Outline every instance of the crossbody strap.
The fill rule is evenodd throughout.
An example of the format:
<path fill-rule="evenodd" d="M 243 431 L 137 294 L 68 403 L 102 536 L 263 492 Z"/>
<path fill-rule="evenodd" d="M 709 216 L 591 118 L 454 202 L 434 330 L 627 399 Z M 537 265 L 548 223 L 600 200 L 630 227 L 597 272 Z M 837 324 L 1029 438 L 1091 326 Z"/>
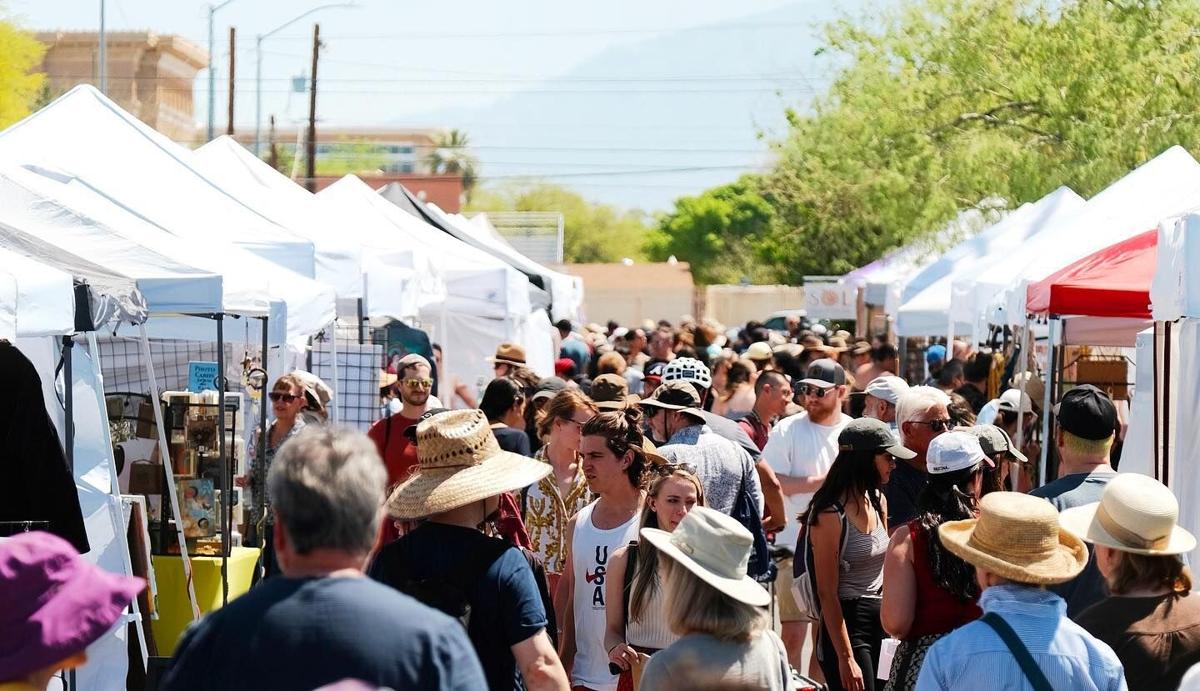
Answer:
<path fill-rule="evenodd" d="M 1051 685 L 1026 647 L 1012 628 L 1004 619 L 994 612 L 990 612 L 983 616 L 981 620 L 992 628 L 1007 646 L 1033 688 L 1037 691 L 1053 691 Z"/>

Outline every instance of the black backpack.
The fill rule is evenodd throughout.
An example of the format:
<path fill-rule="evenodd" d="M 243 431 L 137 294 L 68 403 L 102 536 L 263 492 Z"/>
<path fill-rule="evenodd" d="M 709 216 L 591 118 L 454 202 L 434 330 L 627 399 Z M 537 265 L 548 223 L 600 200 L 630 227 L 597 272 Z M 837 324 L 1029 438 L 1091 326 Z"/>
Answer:
<path fill-rule="evenodd" d="M 746 479 L 745 471 L 743 471 L 739 489 L 730 515 L 748 529 L 753 538 L 752 550 L 748 565 L 747 574 L 761 584 L 774 582 L 778 569 L 771 557 L 764 528 Z M 753 467 L 748 472 L 756 472 Z"/>
<path fill-rule="evenodd" d="M 458 571 L 429 578 L 416 578 L 407 566 L 419 562 L 419 556 L 411 553 L 405 540 L 401 539 L 394 544 L 397 549 L 384 569 L 380 569 L 381 579 L 411 597 L 458 620 L 465 629 L 469 629 L 471 614 L 469 595 L 471 589 L 487 570 L 511 545 L 501 540 L 490 541 L 486 547 L 473 551 L 462 563 Z"/>

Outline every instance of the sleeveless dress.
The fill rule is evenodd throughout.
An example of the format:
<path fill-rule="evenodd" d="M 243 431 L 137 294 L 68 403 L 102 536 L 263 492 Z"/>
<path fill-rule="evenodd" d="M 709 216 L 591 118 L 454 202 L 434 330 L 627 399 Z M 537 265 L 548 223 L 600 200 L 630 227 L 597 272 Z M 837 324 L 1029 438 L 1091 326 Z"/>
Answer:
<path fill-rule="evenodd" d="M 574 583 L 573 599 L 576 645 L 576 650 L 571 677 L 571 686 L 581 686 L 598 691 L 616 691 L 617 675 L 610 674 L 608 655 L 604 643 L 606 627 L 606 571 L 609 558 L 617 549 L 636 539 L 641 512 L 635 512 L 631 518 L 619 526 L 606 530 L 597 529 L 591 520 L 596 501 L 579 511 L 572 539 L 572 564 Z"/>

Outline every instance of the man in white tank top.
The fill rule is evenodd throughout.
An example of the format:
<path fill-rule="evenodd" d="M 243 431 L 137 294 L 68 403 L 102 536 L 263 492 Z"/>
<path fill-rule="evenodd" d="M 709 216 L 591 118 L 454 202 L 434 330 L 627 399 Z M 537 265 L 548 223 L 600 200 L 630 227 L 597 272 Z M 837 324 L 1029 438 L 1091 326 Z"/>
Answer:
<path fill-rule="evenodd" d="M 565 611 L 562 625 L 561 658 L 569 674 L 573 690 L 615 691 L 618 677 L 609 672 L 609 659 L 603 643 L 606 627 L 606 573 L 609 557 L 619 548 L 636 539 L 642 496 L 641 477 L 647 463 L 636 422 L 627 419 L 622 411 L 600 414 L 584 427 L 581 448 L 584 474 L 590 490 L 599 497 L 573 517 L 567 531 L 567 567 L 560 586 Z"/>

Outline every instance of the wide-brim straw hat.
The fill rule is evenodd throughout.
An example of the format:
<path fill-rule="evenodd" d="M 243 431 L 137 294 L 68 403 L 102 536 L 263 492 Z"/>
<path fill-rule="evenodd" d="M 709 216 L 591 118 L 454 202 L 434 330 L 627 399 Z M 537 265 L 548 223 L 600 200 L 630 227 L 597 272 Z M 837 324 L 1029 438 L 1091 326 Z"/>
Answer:
<path fill-rule="evenodd" d="M 1178 502 L 1171 490 L 1154 478 L 1134 473 L 1122 473 L 1108 481 L 1100 501 L 1064 510 L 1059 517 L 1064 528 L 1085 541 L 1125 552 L 1144 555 L 1176 555 L 1192 551 L 1198 545 L 1195 537 L 1177 524 L 1178 514 Z"/>
<path fill-rule="evenodd" d="M 1083 541 L 1060 526 L 1058 511 L 1045 499 L 1014 492 L 995 492 L 982 497 L 979 518 L 946 522 L 939 527 L 939 537 L 947 549 L 967 562 L 1009 580 L 1024 584 L 1045 585 L 1067 582 L 1079 574 L 1087 563 L 1088 551 Z"/>
<path fill-rule="evenodd" d="M 639 533 L 661 552 L 722 593 L 740 602 L 757 607 L 765 607 L 771 602 L 771 594 L 746 573 L 754 541 L 749 531 L 736 520 L 718 511 L 704 507 L 694 507 L 672 532 L 651 528 L 643 528 Z"/>
<path fill-rule="evenodd" d="M 500 449 L 483 412 L 476 409 L 442 413 L 420 423 L 417 427 L 417 452 L 419 465 L 417 472 L 393 491 L 387 502 L 387 511 L 392 517 L 403 520 L 418 519 L 451 510 L 484 499 L 528 486 L 542 479 L 551 472 L 551 465 Z"/>

